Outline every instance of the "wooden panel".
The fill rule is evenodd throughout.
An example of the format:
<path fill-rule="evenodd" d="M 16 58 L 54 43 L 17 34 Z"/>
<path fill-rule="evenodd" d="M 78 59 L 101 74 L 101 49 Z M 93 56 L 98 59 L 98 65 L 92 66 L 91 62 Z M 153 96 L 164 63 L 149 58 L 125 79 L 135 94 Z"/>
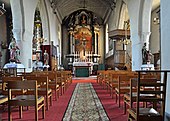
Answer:
<path fill-rule="evenodd" d="M 57 66 L 58 62 L 57 59 L 54 58 L 56 57 L 52 57 L 51 62 L 51 66 L 52 70 L 57 70 L 58 68 L 58 64 Z"/>
<path fill-rule="evenodd" d="M 110 38 L 114 39 L 119 40 L 123 38 L 125 38 L 125 30 L 123 29 L 115 29 L 117 30 L 109 31 L 109 38 Z M 130 30 L 127 30 L 127 38 L 130 39 Z"/>
<path fill-rule="evenodd" d="M 115 66 L 118 66 L 116 67 L 120 66 L 120 67 L 124 66 L 124 65 L 126 61 L 125 58 L 126 60 L 125 54 L 125 50 L 117 50 L 116 52 L 115 50 L 114 60 Z"/>
<path fill-rule="evenodd" d="M 160 54 L 159 53 L 155 53 L 153 54 L 154 56 L 154 66 L 157 67 L 157 62 L 160 58 Z"/>

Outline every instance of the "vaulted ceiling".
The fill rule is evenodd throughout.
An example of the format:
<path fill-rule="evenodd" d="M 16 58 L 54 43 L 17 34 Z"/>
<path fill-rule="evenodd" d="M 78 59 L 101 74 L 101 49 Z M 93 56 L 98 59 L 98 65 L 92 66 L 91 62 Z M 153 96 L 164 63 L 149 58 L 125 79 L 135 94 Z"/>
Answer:
<path fill-rule="evenodd" d="M 62 20 L 65 17 L 69 15 L 75 11 L 76 11 L 80 9 L 84 9 L 94 12 L 95 14 L 103 19 L 107 16 L 107 14 L 109 11 L 114 9 L 115 8 L 115 4 L 116 0 L 50 0 L 52 4 L 53 8 L 57 10 Z"/>
<path fill-rule="evenodd" d="M 80 9 L 85 9 L 93 12 L 104 20 L 107 15 L 108 14 L 110 10 L 114 10 L 115 9 L 115 5 L 117 1 L 120 1 L 118 0 L 47 0 L 50 1 L 53 8 L 54 9 L 57 11 L 61 18 L 61 19 L 65 19 L 63 18 L 69 15 L 75 11 L 79 10 Z M 160 4 L 160 0 L 153 0 L 153 3 L 152 10 L 156 9 Z M 5 3 L 5 8 L 10 7 L 10 0 L 0 0 L 0 4 L 3 3 Z M 125 1 L 127 0 L 123 0 Z"/>
<path fill-rule="evenodd" d="M 116 2 L 119 0 L 50 0 L 50 1 L 52 4 L 53 8 L 57 10 L 61 18 L 62 19 L 67 16 L 73 12 L 78 10 L 81 9 L 85 9 L 93 12 L 98 16 L 102 18 L 104 20 L 107 15 L 109 12 L 110 11 L 115 9 Z M 160 0 L 153 0 L 152 10 L 157 8 L 160 4 Z M 127 1 L 125 0 L 124 0 L 125 2 Z"/>

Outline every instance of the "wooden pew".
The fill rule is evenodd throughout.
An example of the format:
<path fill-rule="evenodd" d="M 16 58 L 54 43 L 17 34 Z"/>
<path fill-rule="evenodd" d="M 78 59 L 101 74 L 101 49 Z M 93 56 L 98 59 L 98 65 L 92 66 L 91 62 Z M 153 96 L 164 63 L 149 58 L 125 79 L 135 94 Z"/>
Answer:
<path fill-rule="evenodd" d="M 52 90 L 48 88 L 50 87 L 48 86 L 49 84 L 48 76 L 37 76 L 39 77 L 33 76 L 27 76 L 25 79 L 29 81 L 30 80 L 36 80 L 38 85 L 39 85 L 38 92 L 38 94 L 45 97 L 46 101 L 46 107 L 48 111 L 49 109 L 49 102 L 51 107 L 52 103 Z M 33 91 L 32 90 L 28 90 L 27 93 L 28 94 L 33 94 Z"/>
<path fill-rule="evenodd" d="M 4 95 L 8 95 L 7 89 L 7 85 L 8 81 L 23 81 L 23 77 L 22 76 L 14 77 L 9 76 L 5 76 L 3 77 L 2 78 L 2 94 Z M 13 90 L 12 94 L 13 92 L 13 95 L 19 95 L 25 93 L 25 91 L 23 90 Z"/>
<path fill-rule="evenodd" d="M 38 109 L 39 111 L 42 107 L 42 115 L 44 120 L 45 116 L 45 110 L 44 105 L 45 105 L 44 101 L 44 97 L 40 96 L 38 96 L 38 92 L 37 88 L 38 86 L 36 81 L 31 80 L 29 81 L 8 81 L 8 120 L 11 121 L 12 121 L 11 108 L 11 106 L 19 106 L 20 108 L 19 107 L 20 111 L 19 109 L 20 118 L 22 118 L 22 106 L 34 106 L 35 108 L 35 120 L 38 121 Z M 25 90 L 34 90 L 32 95 L 18 95 L 13 98 L 12 93 L 13 90 L 18 90 L 16 89 Z"/>
<path fill-rule="evenodd" d="M 128 120 L 133 121 L 131 120 L 142 121 L 164 121 L 165 109 L 166 92 L 167 76 L 167 72 L 170 72 L 170 71 L 165 71 L 161 70 L 163 71 L 151 71 L 154 72 L 163 72 L 164 74 L 163 80 L 159 81 L 149 81 L 146 79 L 142 79 L 138 77 L 137 84 L 137 93 L 136 102 L 136 106 L 134 109 L 133 107 L 128 109 Z M 152 107 L 147 108 L 149 107 L 144 108 L 140 106 L 141 101 L 142 102 L 151 102 L 152 106 Z M 140 75 L 141 72 L 145 72 L 143 71 L 138 71 L 138 75 Z M 147 87 L 147 90 L 145 90 L 145 87 Z"/>
<path fill-rule="evenodd" d="M 50 71 L 52 72 L 48 72 L 49 84 L 49 88 L 53 90 L 55 93 L 55 99 L 56 101 L 59 97 L 59 93 L 60 85 L 59 86 L 58 81 L 59 79 L 57 77 L 57 72 L 55 71 Z"/>
<path fill-rule="evenodd" d="M 115 88 L 116 98 L 116 104 L 117 102 L 117 98 L 118 100 L 118 105 L 120 108 L 120 100 L 121 94 L 124 94 L 130 91 L 130 79 L 133 78 L 137 78 L 137 75 L 121 75 L 120 77 L 119 75 L 118 83 L 118 87 Z"/>
<path fill-rule="evenodd" d="M 130 92 L 124 94 L 124 114 L 126 114 L 126 105 L 128 105 L 129 107 L 132 107 L 133 106 L 133 102 L 135 102 L 136 101 L 136 97 L 137 97 L 137 91 L 135 92 L 135 90 L 137 86 L 137 83 L 136 84 L 134 80 L 136 80 L 136 82 L 137 82 L 137 78 L 133 79 L 133 81 L 131 80 L 131 83 L 130 83 Z M 141 75 L 141 79 L 145 79 L 148 80 L 148 83 L 149 81 L 157 81 L 157 76 L 152 74 L 143 74 Z M 133 91 L 133 94 L 132 94 L 132 91 Z M 146 103 L 145 106 L 147 106 Z M 133 84 L 132 82 L 134 82 Z M 147 90 L 147 89 L 144 89 Z M 149 88 L 148 88 L 149 89 Z M 133 89 L 133 90 L 132 90 Z"/>

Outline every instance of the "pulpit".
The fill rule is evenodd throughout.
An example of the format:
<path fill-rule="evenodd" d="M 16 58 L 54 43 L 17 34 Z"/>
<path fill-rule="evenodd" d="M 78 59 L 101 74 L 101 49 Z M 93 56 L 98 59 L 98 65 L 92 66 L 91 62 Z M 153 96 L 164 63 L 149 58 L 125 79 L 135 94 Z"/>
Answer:
<path fill-rule="evenodd" d="M 89 77 L 90 76 L 93 65 L 92 62 L 74 62 L 73 65 L 73 72 L 76 77 Z"/>

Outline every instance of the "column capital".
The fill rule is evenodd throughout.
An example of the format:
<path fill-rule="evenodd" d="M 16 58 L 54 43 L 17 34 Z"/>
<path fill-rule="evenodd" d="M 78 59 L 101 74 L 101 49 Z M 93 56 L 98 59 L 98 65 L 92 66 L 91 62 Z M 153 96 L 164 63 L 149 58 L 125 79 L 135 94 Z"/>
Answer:
<path fill-rule="evenodd" d="M 149 49 L 149 38 L 151 34 L 151 32 L 140 32 L 139 34 L 141 41 L 141 42 L 143 46 L 145 42 L 146 43 L 146 47 L 148 51 Z"/>
<path fill-rule="evenodd" d="M 143 43 L 148 42 L 149 42 L 149 39 L 151 32 L 139 32 L 139 35 L 141 39 L 142 42 L 143 40 Z"/>

